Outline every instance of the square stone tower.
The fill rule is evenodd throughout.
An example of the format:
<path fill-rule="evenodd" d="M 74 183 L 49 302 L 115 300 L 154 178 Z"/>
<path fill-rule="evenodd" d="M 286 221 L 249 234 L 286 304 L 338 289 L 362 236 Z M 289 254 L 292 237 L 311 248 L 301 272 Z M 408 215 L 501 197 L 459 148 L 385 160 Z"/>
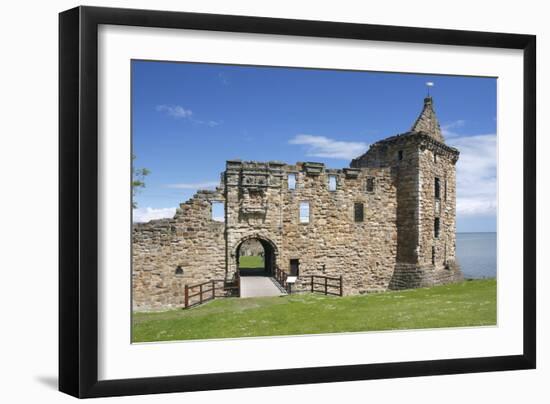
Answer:
<path fill-rule="evenodd" d="M 422 111 L 409 132 L 384 139 L 373 144 L 366 153 L 351 162 L 350 167 L 390 167 L 397 188 L 397 249 L 396 266 L 389 288 L 394 289 L 412 288 L 458 281 L 463 277 L 456 260 L 456 165 L 459 155 L 458 150 L 446 145 L 435 113 L 432 97 L 425 97 Z"/>

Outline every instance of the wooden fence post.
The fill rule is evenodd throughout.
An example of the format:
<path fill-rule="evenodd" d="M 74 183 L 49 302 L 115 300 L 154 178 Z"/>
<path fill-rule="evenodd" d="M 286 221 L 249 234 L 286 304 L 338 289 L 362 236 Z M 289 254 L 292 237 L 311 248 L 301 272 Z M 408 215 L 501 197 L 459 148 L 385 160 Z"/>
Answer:
<path fill-rule="evenodd" d="M 343 295 L 343 277 L 344 276 L 340 275 L 340 297 L 344 296 Z"/>
<path fill-rule="evenodd" d="M 327 283 L 328 279 L 327 277 L 323 278 L 325 279 L 324 286 L 324 290 L 326 296 L 327 294 Z"/>
<path fill-rule="evenodd" d="M 187 308 L 189 304 L 189 291 L 187 283 L 185 286 L 184 293 L 184 302 L 185 308 Z"/>
<path fill-rule="evenodd" d="M 211 281 L 212 285 L 212 299 L 215 299 L 215 281 L 213 280 Z"/>
<path fill-rule="evenodd" d="M 203 298 L 203 293 L 202 295 L 203 291 L 202 284 L 200 284 L 199 287 L 199 292 L 200 304 L 202 304 Z"/>
<path fill-rule="evenodd" d="M 314 291 L 314 277 L 312 274 L 311 279 L 311 293 L 315 292 Z"/>

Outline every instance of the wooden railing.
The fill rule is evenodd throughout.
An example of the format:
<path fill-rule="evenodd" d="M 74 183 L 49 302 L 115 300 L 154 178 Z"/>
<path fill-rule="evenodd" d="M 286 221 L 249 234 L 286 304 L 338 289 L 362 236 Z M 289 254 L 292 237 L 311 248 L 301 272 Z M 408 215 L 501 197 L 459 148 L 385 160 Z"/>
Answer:
<path fill-rule="evenodd" d="M 310 275 L 311 281 L 310 285 L 311 289 L 311 293 L 317 292 L 322 293 L 326 295 L 330 295 L 343 296 L 343 276 L 335 277 L 331 277 L 320 275 Z M 338 282 L 336 283 L 329 283 L 329 281 Z"/>
<path fill-rule="evenodd" d="M 288 274 L 282 270 L 277 266 L 275 270 L 275 280 L 280 284 L 283 289 L 287 290 L 287 282 Z"/>
<path fill-rule="evenodd" d="M 234 295 L 236 290 L 236 296 L 240 297 L 240 277 L 237 271 L 235 279 L 231 287 L 224 279 L 216 279 L 192 285 L 185 285 L 184 290 L 184 307 L 185 309 L 205 303 L 216 298 L 226 297 L 230 297 Z M 197 297 L 199 299 L 193 299 Z"/>

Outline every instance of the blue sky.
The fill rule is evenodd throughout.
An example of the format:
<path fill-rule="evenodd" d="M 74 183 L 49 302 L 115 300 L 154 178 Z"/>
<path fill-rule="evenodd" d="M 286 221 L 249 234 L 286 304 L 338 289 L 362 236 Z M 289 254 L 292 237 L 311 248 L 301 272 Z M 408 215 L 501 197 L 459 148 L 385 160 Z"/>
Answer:
<path fill-rule="evenodd" d="M 227 159 L 298 161 L 318 161 L 335 168 L 347 167 L 350 159 L 367 150 L 369 144 L 386 137 L 409 130 L 421 110 L 427 90 L 426 82 L 434 82 L 431 91 L 436 111 L 448 144 L 459 148 L 461 156 L 457 166 L 457 231 L 496 231 L 496 79 L 449 76 L 238 66 L 140 61 L 132 61 L 132 97 L 133 151 L 136 156 L 135 167 L 147 167 L 152 172 L 146 179 L 146 187 L 135 197 L 139 207 L 133 212 L 136 222 L 172 216 L 177 206 L 191 197 L 198 188 L 213 188 L 218 181 Z"/>

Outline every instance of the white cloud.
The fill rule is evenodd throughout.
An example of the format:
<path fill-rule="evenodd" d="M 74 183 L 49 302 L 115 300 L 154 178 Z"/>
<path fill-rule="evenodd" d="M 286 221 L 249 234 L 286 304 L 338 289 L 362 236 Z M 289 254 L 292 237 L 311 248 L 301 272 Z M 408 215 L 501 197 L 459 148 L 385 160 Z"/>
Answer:
<path fill-rule="evenodd" d="M 184 107 L 177 105 L 167 105 L 157 105 L 155 109 L 159 112 L 165 112 L 169 116 L 173 117 L 177 119 L 186 119 L 195 124 L 200 125 L 205 125 L 211 127 L 215 127 L 220 125 L 224 122 L 213 120 L 205 120 L 195 119 L 193 116 L 193 111 L 189 109 L 185 109 Z"/>
<path fill-rule="evenodd" d="M 133 209 L 133 223 L 140 223 L 147 222 L 151 220 L 166 218 L 173 218 L 176 211 L 176 207 L 168 208 L 156 208 L 147 207 L 143 208 L 139 208 Z"/>
<path fill-rule="evenodd" d="M 496 200 L 492 200 L 485 198 L 460 198 L 460 196 L 457 200 L 457 215 L 462 216 L 488 216 L 496 214 Z"/>
<path fill-rule="evenodd" d="M 298 134 L 293 139 L 289 140 L 289 144 L 302 145 L 306 147 L 306 154 L 307 156 L 350 160 L 357 157 L 366 151 L 368 147 L 368 144 L 363 142 L 355 142 L 339 141 L 322 136 L 303 134 Z"/>
<path fill-rule="evenodd" d="M 175 118 L 189 118 L 192 116 L 193 112 L 190 110 L 178 105 L 158 105 L 155 109 L 159 112 L 165 112 L 170 116 L 174 117 Z"/>
<path fill-rule="evenodd" d="M 219 181 L 205 181 L 207 182 L 193 183 L 187 183 L 167 184 L 166 186 L 167 188 L 178 189 L 188 189 L 192 190 L 199 189 L 212 189 L 220 185 Z"/>
<path fill-rule="evenodd" d="M 456 128 L 462 127 L 466 124 L 464 120 L 457 120 L 443 125 L 441 125 L 441 130 L 444 137 L 449 138 L 455 137 L 459 136 L 459 135 L 452 131 Z"/>
<path fill-rule="evenodd" d="M 496 176 L 497 152 L 496 145 L 497 139 L 495 134 L 488 134 L 484 135 L 464 136 L 455 135 L 448 140 L 449 145 L 455 147 L 461 152 L 457 165 L 457 215 L 469 216 L 490 215 L 496 214 L 497 202 L 497 180 Z"/>
<path fill-rule="evenodd" d="M 192 119 L 191 120 L 192 122 L 196 124 L 202 125 L 206 125 L 210 127 L 215 127 L 221 125 L 222 122 L 220 121 L 215 121 L 211 120 L 207 121 Z"/>

